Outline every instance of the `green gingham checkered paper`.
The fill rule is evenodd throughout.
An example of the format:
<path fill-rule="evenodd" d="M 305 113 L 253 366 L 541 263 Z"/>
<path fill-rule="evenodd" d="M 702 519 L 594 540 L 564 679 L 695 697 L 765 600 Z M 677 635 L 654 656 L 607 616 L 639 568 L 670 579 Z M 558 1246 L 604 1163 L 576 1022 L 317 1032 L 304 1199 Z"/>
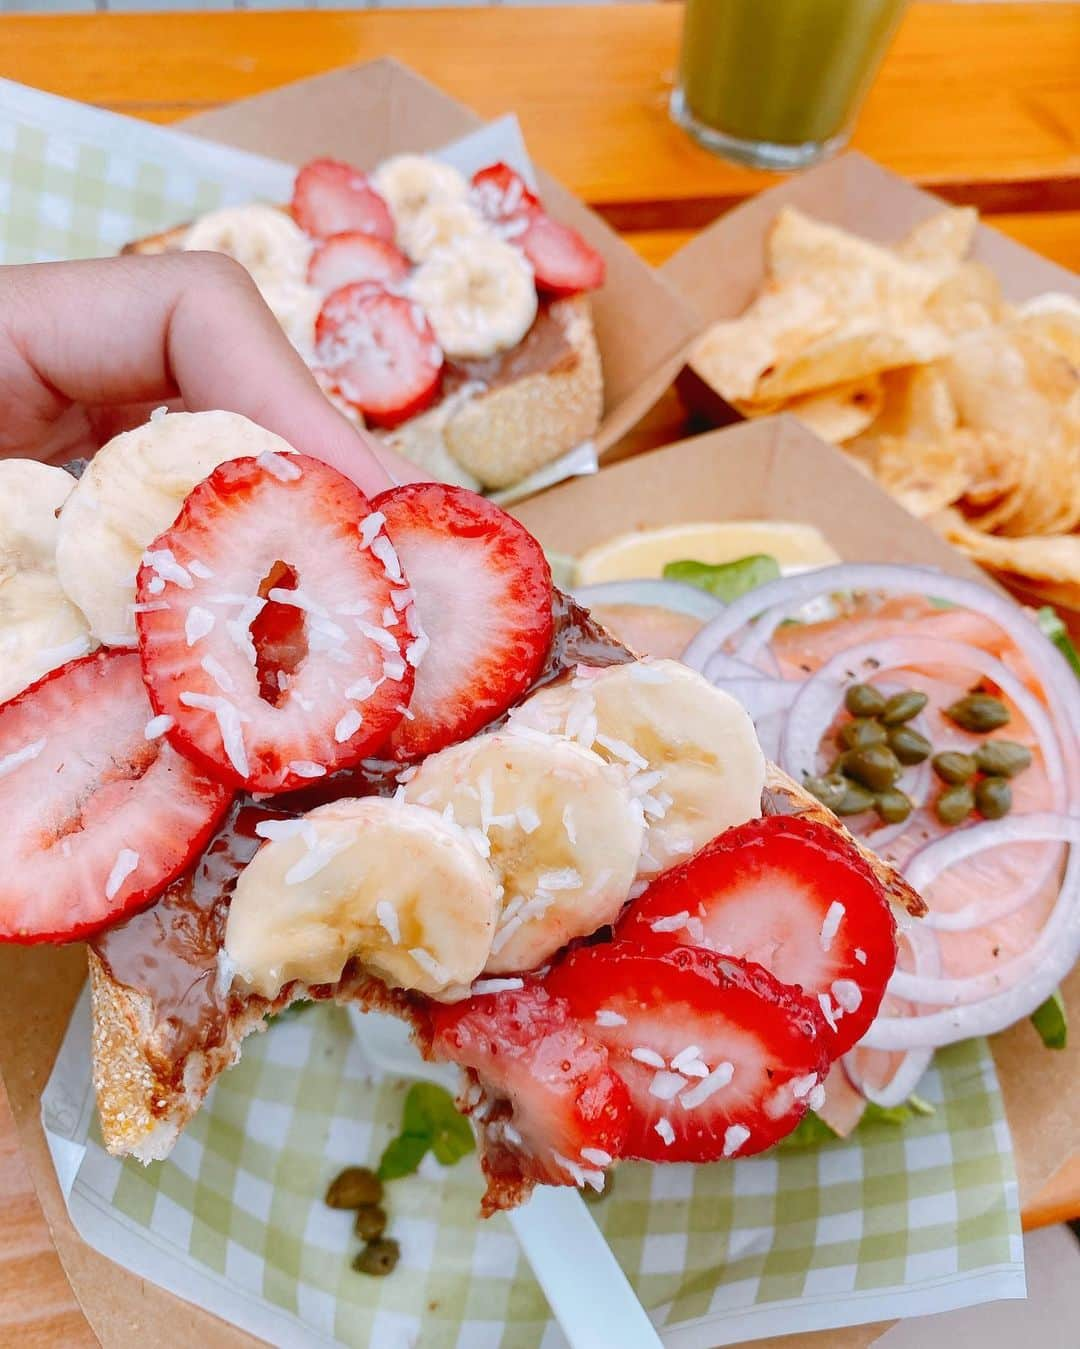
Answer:
<path fill-rule="evenodd" d="M 377 1073 L 342 1010 L 317 1006 L 246 1041 L 242 1062 L 223 1076 L 167 1161 L 147 1167 L 109 1157 L 101 1145 L 88 1069 L 88 999 L 83 996 L 43 1100 L 43 1117 L 73 1221 L 87 1241 L 140 1274 L 277 1344 L 430 1349 L 553 1349 L 564 1343 L 505 1219 L 478 1220 L 481 1180 L 475 1156 L 448 1170 L 426 1158 L 420 1174 L 388 1185 L 389 1233 L 401 1243 L 401 1262 L 392 1276 L 378 1281 L 352 1272 L 351 1214 L 328 1210 L 320 1200 L 329 1179 L 345 1164 L 374 1164 L 400 1124 L 406 1081 Z M 673 1349 L 696 1349 L 782 1333 L 919 1314 L 1024 1293 L 1023 1257 L 1011 1148 L 991 1057 L 982 1040 L 943 1052 L 920 1088 L 936 1112 L 900 1127 L 882 1124 L 846 1142 L 705 1167 L 629 1164 L 618 1167 L 612 1193 L 592 1209 L 628 1277 Z"/>
<path fill-rule="evenodd" d="M 171 227 L 217 206 L 259 199 L 278 200 L 289 198 L 294 172 L 290 166 L 47 95 L 7 81 L 0 81 L 0 264 L 112 255 L 132 239 Z"/>

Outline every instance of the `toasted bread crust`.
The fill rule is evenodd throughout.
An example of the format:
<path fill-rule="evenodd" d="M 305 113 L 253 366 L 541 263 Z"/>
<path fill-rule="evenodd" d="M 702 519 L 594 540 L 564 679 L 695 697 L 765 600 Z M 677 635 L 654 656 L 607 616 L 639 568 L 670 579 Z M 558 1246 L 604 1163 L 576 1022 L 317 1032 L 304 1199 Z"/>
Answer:
<path fill-rule="evenodd" d="M 796 814 L 823 824 L 843 836 L 862 856 L 891 900 L 913 917 L 923 917 L 928 911 L 926 903 L 893 865 L 880 857 L 851 834 L 832 812 L 774 764 L 767 762 L 765 791 L 763 801 L 766 814 Z"/>
<path fill-rule="evenodd" d="M 255 996 L 237 1001 L 221 1043 L 205 1044 L 178 1062 L 163 1053 L 155 1029 L 153 1003 L 146 994 L 117 982 L 94 951 L 88 948 L 92 1009 L 93 1075 L 105 1147 L 112 1155 L 132 1155 L 144 1163 L 168 1157 L 178 1135 L 198 1110 L 215 1079 L 240 1058 L 242 1042 L 251 1034 L 265 1030 L 269 1019 L 293 1003 L 306 1000 L 325 1001 L 393 1014 L 408 1022 L 423 1045 L 427 1023 L 420 1004 L 407 993 L 389 988 L 351 964 L 338 984 L 309 987 L 298 983 L 289 984 L 274 1002 Z"/>
<path fill-rule="evenodd" d="M 239 1058 L 241 1041 L 251 1032 L 264 1029 L 271 1006 L 262 999 L 252 999 L 236 1014 L 224 1043 L 189 1055 L 182 1063 L 175 1063 L 162 1056 L 155 1042 L 153 1006 L 148 996 L 115 981 L 96 954 L 88 949 L 92 1004 L 93 1075 L 106 1150 L 115 1155 L 132 1155 L 145 1163 L 168 1156 L 180 1131 L 195 1114 L 215 1078 Z"/>

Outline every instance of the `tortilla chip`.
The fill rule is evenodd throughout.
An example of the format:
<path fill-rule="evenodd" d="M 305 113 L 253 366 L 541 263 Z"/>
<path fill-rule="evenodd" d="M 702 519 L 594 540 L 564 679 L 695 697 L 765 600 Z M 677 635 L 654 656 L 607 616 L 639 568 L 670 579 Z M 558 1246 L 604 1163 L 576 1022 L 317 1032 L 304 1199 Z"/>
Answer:
<path fill-rule="evenodd" d="M 916 225 L 897 247 L 898 255 L 911 261 L 945 264 L 959 262 L 968 256 L 979 220 L 977 209 L 970 207 L 948 209 L 938 212 Z"/>
<path fill-rule="evenodd" d="M 782 284 L 798 279 L 802 284 L 819 289 L 834 308 L 844 313 L 865 312 L 871 307 L 887 310 L 898 318 L 913 318 L 943 279 L 944 273 L 940 267 L 904 260 L 885 247 L 812 218 L 789 206 L 779 212 L 766 239 L 766 263 L 771 277 Z"/>
<path fill-rule="evenodd" d="M 947 539 L 981 564 L 1035 580 L 1061 584 L 1080 585 L 1080 534 L 1062 534 L 1038 537 L 1020 537 L 1006 538 L 986 533 L 969 525 L 957 511 L 944 511 L 936 522 Z"/>
<path fill-rule="evenodd" d="M 881 378 L 874 376 L 867 379 L 854 381 L 797 397 L 782 405 L 783 410 L 795 416 L 822 438 L 836 444 L 850 440 L 871 425 L 882 408 L 884 397 Z"/>
<path fill-rule="evenodd" d="M 690 364 L 702 378 L 730 403 L 753 397 L 760 374 L 793 351 L 831 330 L 837 321 L 827 312 L 822 296 L 798 283 L 787 287 L 767 286 L 739 318 L 715 323 L 704 333 L 691 354 Z"/>
<path fill-rule="evenodd" d="M 752 394 L 762 371 L 770 367 L 776 357 L 775 339 L 762 329 L 747 325 L 741 320 L 716 323 L 704 334 L 690 355 L 689 364 L 701 378 L 731 404 Z"/>
<path fill-rule="evenodd" d="M 1016 536 L 1067 532 L 1076 526 L 1080 512 L 1080 464 L 1075 453 L 1058 436 L 1037 445 L 1023 439 L 985 430 L 965 432 L 969 440 L 968 466 L 971 478 L 963 502 L 965 512 L 981 530 Z"/>
<path fill-rule="evenodd" d="M 1017 498 L 1022 496 L 1029 473 L 1030 456 L 1024 444 L 1012 442 L 1009 438 L 990 431 L 965 430 L 961 434 L 965 437 L 969 483 L 963 494 L 966 514 L 979 516 L 978 527 L 988 531 L 1007 521 L 1015 511 Z"/>
<path fill-rule="evenodd" d="M 1008 315 L 996 275 L 981 262 L 964 262 L 950 270 L 927 299 L 926 314 L 946 332 L 954 334 L 991 326 Z"/>
<path fill-rule="evenodd" d="M 1013 320 L 1014 326 L 1051 346 L 1068 360 L 1075 367 L 1080 367 L 1080 301 L 1068 294 L 1051 292 L 1034 298 L 1019 306 Z"/>
<path fill-rule="evenodd" d="M 945 373 L 963 425 L 1006 433 L 1035 445 L 1053 435 L 1057 426 L 1080 421 L 1080 414 L 1073 409 L 1080 386 L 1080 375 L 1067 360 L 1047 344 L 1025 332 L 1005 325 L 958 336 L 945 363 Z"/>
<path fill-rule="evenodd" d="M 877 444 L 873 467 L 878 482 L 906 508 L 919 518 L 931 516 L 962 498 L 971 483 L 973 448 L 964 432 L 955 432 L 941 439 L 882 437 Z"/>
<path fill-rule="evenodd" d="M 938 329 L 926 323 L 905 328 L 888 328 L 857 321 L 845 325 L 763 372 L 753 396 L 753 402 L 784 398 L 866 378 L 886 370 L 933 361 L 948 354 L 950 343 Z"/>
<path fill-rule="evenodd" d="M 956 428 L 958 420 L 956 408 L 942 364 L 935 362 L 886 372 L 882 377 L 883 407 L 878 417 L 867 433 L 867 437 L 892 436 L 901 439 L 931 440 L 948 437 Z"/>
<path fill-rule="evenodd" d="M 1046 587 L 1080 591 L 1080 303 L 1069 294 L 1049 294 L 1015 308 L 1005 301 L 995 273 L 968 257 L 979 218 L 973 208 L 945 209 L 923 220 L 892 250 L 787 207 L 779 212 L 766 239 L 767 284 L 739 319 L 714 325 L 700 341 L 690 363 L 744 417 L 787 410 L 843 452 L 916 516 L 933 519 L 952 541 L 986 566 Z"/>

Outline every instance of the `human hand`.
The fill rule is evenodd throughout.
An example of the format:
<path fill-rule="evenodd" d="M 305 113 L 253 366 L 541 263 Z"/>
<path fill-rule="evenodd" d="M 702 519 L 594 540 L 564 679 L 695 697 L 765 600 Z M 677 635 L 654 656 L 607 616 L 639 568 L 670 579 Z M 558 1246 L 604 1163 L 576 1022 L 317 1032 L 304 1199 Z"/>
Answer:
<path fill-rule="evenodd" d="M 338 469 L 371 495 L 395 483 L 423 478 L 416 468 L 350 424 L 326 399 L 304 362 L 286 338 L 245 270 L 225 255 L 193 252 L 76 262 L 0 267 L 0 387 L 4 392 L 4 414 L 0 422 L 0 456 L 15 455 L 59 462 L 89 456 L 114 433 L 145 421 L 151 407 L 164 403 L 191 411 L 222 409 L 242 414 L 286 439 L 293 447 Z"/>

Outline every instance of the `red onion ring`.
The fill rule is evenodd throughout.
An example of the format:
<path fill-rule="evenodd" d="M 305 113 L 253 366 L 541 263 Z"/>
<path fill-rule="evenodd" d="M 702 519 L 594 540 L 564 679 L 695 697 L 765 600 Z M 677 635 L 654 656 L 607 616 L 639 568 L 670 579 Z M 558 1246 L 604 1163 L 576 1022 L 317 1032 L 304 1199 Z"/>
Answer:
<path fill-rule="evenodd" d="M 874 1104 L 886 1108 L 901 1106 L 913 1092 L 929 1067 L 935 1052 L 933 1047 L 905 1050 L 903 1057 L 895 1072 L 886 1084 L 880 1087 L 872 1086 L 860 1076 L 855 1060 L 855 1050 L 849 1051 L 841 1060 L 843 1069 L 854 1089 Z"/>
<path fill-rule="evenodd" d="M 1022 953 L 993 971 L 961 980 L 923 978 L 897 971 L 890 982 L 889 991 L 909 1000 L 940 1005 L 941 1010 L 909 1018 L 878 1017 L 860 1043 L 866 1047 L 894 1050 L 939 1046 L 978 1035 L 994 1034 L 1030 1014 L 1053 992 L 1080 956 L 1080 820 L 1042 812 L 1025 817 L 1013 817 L 1014 826 L 1028 820 L 1023 841 L 1058 841 L 1070 844 L 1070 855 L 1055 906 L 1035 942 Z M 974 835 L 978 830 L 980 842 L 1001 822 L 986 822 L 959 833 Z M 976 840 L 966 839 L 965 847 Z"/>
<path fill-rule="evenodd" d="M 1032 830 L 1042 818 L 1055 823 L 1058 817 L 1040 812 L 1010 816 L 1000 820 L 978 823 L 957 829 L 923 846 L 912 855 L 905 864 L 905 877 L 920 894 L 939 874 L 980 851 L 1007 843 L 1049 841 L 1032 837 Z M 973 930 L 1006 917 L 1029 904 L 1046 882 L 1049 872 L 1059 865 L 1059 859 L 1053 856 L 1043 871 L 1035 873 L 1035 882 L 982 902 L 976 901 L 959 910 L 948 912 L 930 911 L 922 920 L 922 926 L 937 931 L 957 932 Z"/>
<path fill-rule="evenodd" d="M 904 1051 L 900 1063 L 887 1083 L 879 1087 L 872 1086 L 864 1080 L 858 1071 L 856 1049 L 864 1045 L 864 1041 L 842 1057 L 841 1065 L 852 1086 L 867 1099 L 882 1107 L 889 1108 L 903 1104 L 922 1078 L 933 1058 L 934 1047 L 927 1047 Z M 906 941 L 912 955 L 914 973 L 925 976 L 937 976 L 941 969 L 941 952 L 936 936 L 921 923 L 902 920 L 897 935 Z"/>
<path fill-rule="evenodd" d="M 714 682 L 716 686 L 737 699 L 755 721 L 780 711 L 789 712 L 796 700 L 802 686 L 796 681 L 774 680 L 760 676 L 756 678 L 740 677 L 722 679 Z"/>
<path fill-rule="evenodd" d="M 715 651 L 708 659 L 700 671 L 705 677 L 715 681 L 730 678 L 743 678 L 766 679 L 774 677 L 762 671 L 757 667 L 749 664 L 723 651 Z M 685 657 L 683 663 L 687 663 Z"/>

